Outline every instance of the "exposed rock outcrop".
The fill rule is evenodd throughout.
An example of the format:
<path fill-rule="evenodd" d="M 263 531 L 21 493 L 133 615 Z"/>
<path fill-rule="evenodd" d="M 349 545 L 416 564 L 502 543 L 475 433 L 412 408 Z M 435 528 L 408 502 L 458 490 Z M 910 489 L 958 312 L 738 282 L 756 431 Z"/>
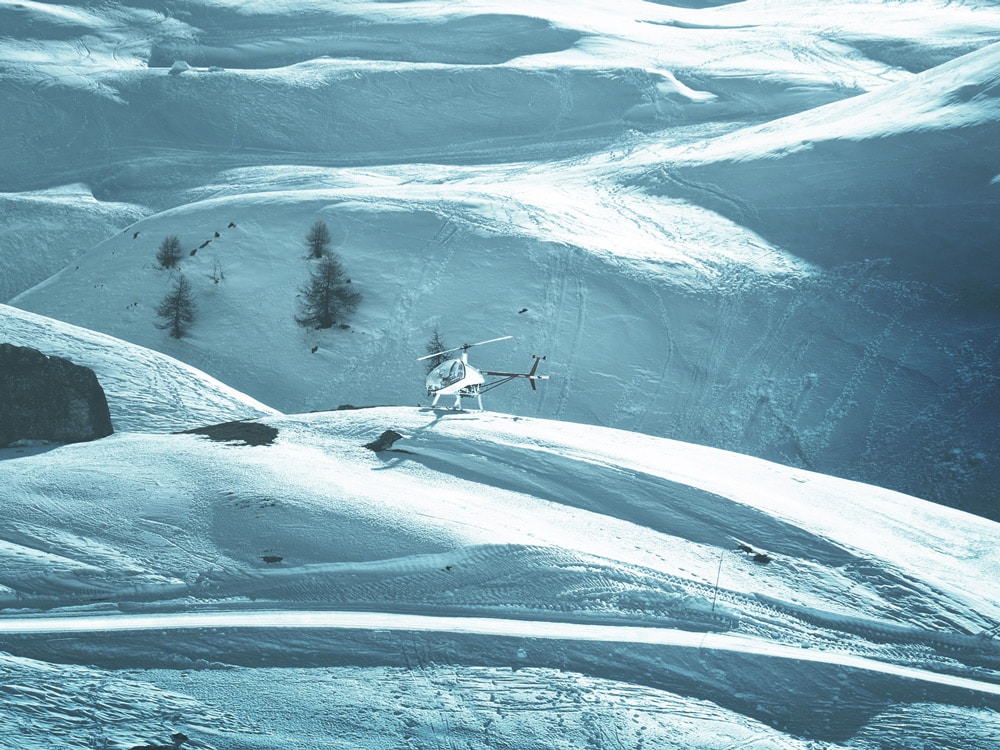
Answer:
<path fill-rule="evenodd" d="M 3 343 L 0 347 L 0 448 L 22 440 L 39 440 L 68 443 L 93 440 L 112 434 L 113 429 L 105 393 L 92 370 L 56 356 L 48 356 L 34 349 Z"/>
<path fill-rule="evenodd" d="M 214 441 L 230 443 L 234 445 L 257 446 L 272 445 L 279 432 L 276 428 L 256 422 L 243 420 L 237 420 L 224 423 L 185 430 L 179 434 L 198 434 L 203 435 Z"/>
<path fill-rule="evenodd" d="M 405 436 L 391 429 L 385 431 L 375 440 L 364 445 L 365 448 L 375 452 L 381 452 L 390 449 L 395 442 Z"/>

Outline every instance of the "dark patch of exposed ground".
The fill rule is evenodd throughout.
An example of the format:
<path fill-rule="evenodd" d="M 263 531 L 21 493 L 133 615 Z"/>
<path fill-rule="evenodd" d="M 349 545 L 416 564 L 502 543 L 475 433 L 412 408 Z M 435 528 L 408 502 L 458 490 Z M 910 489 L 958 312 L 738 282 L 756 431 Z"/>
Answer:
<path fill-rule="evenodd" d="M 272 445 L 279 431 L 274 427 L 256 422 L 244 421 L 232 421 L 218 424 L 186 430 L 179 434 L 198 434 L 203 435 L 214 441 L 250 446 Z"/>

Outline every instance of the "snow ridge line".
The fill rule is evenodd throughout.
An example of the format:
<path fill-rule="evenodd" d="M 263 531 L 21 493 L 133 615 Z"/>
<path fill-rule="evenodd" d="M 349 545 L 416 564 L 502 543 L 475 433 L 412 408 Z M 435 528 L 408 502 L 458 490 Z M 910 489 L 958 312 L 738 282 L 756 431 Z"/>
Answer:
<path fill-rule="evenodd" d="M 184 630 L 206 628 L 347 629 L 396 630 L 492 636 L 670 646 L 712 651 L 724 651 L 832 665 L 1000 696 L 1000 684 L 888 663 L 865 657 L 778 644 L 750 637 L 638 626 L 586 624 L 549 621 L 437 616 L 391 613 L 336 611 L 258 611 L 216 612 L 197 613 L 6 618 L 0 620 L 0 635 L 22 635 L 101 632 L 131 632 L 151 630 Z"/>

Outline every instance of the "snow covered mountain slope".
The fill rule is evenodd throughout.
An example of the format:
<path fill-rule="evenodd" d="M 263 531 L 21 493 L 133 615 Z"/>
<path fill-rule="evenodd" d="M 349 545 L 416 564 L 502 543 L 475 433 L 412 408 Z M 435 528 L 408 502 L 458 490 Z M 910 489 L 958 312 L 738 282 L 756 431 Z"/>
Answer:
<path fill-rule="evenodd" d="M 6 301 L 19 292 L 48 278 L 94 245 L 116 233 L 121 226 L 129 224 L 141 217 L 144 212 L 136 206 L 96 200 L 87 188 L 81 185 L 67 185 L 45 190 L 0 194 L 0 240 L 4 249 L 0 256 L 0 301 Z"/>
<path fill-rule="evenodd" d="M 508 194 L 498 205 L 496 189 L 442 167 L 440 185 L 407 184 L 415 170 L 384 168 L 377 173 L 335 173 L 339 186 L 300 189 L 301 177 L 278 170 L 239 175 L 240 180 L 287 179 L 281 189 L 225 195 L 155 215 L 98 247 L 61 275 L 17 299 L 17 304 L 166 352 L 285 412 L 333 408 L 340 404 L 421 403 L 423 371 L 415 361 L 437 327 L 450 345 L 512 333 L 517 342 L 477 351 L 473 361 L 498 369 L 528 366 L 531 354 L 549 355 L 545 367 L 554 378 L 537 394 L 515 384 L 490 396 L 489 408 L 670 435 L 910 490 L 932 499 L 991 513 L 997 436 L 986 416 L 996 406 L 990 321 L 973 319 L 941 292 L 883 280 L 876 265 L 823 273 L 728 222 L 717 220 L 704 232 L 704 210 L 584 182 L 572 168 L 512 176 Z M 365 299 L 346 331 L 314 332 L 295 325 L 297 294 L 310 273 L 302 237 L 317 218 L 327 221 L 347 270 Z M 176 342 L 155 328 L 153 310 L 172 285 L 172 274 L 155 268 L 155 244 L 171 233 L 197 254 L 185 257 L 180 266 L 195 288 L 200 318 L 190 337 Z M 550 179 L 573 188 L 565 199 L 552 199 Z"/>
<path fill-rule="evenodd" d="M 202 426 L 209 423 L 275 414 L 275 410 L 222 384 L 209 376 L 167 356 L 102 334 L 0 304 L 0 330 L 4 342 L 35 348 L 47 355 L 60 356 L 93 369 L 107 397 L 113 425 L 118 432 L 167 432 Z"/>
<path fill-rule="evenodd" d="M 402 407 L 265 417 L 228 434 L 121 435 L 0 462 L 6 517 L 0 551 L 0 580 L 8 614 L 0 624 L 5 672 L 19 686 L 3 714 L 15 727 L 34 716 L 27 737 L 59 723 L 67 696 L 31 688 L 62 672 L 71 685 L 100 680 L 91 731 L 127 744 L 160 725 L 213 747 L 268 747 L 280 738 L 292 748 L 350 731 L 363 746 L 413 730 L 419 747 L 463 736 L 476 748 L 500 741 L 527 748 L 557 723 L 576 739 L 586 723 L 598 734 L 618 731 L 655 745 L 672 731 L 702 747 L 721 747 L 756 736 L 777 747 L 870 747 L 919 735 L 939 747 L 959 747 L 1000 727 L 1000 653 L 993 637 L 1000 610 L 995 581 L 1000 570 L 1000 527 L 994 522 L 892 492 L 707 448 L 608 429 L 491 414 L 459 414 Z M 505 703 L 530 700 L 538 691 L 577 694 L 586 703 L 611 701 L 585 721 L 575 700 L 538 698 L 547 716 L 514 727 Z M 449 696 L 447 701 L 422 688 L 402 702 L 372 675 L 403 691 L 415 679 L 405 666 Z M 378 455 L 363 447 L 389 428 L 405 436 Z M 455 724 L 437 725 L 449 701 L 463 705 Z M 251 679 L 283 683 L 254 697 Z M 297 709 L 279 712 L 274 701 L 284 693 Z M 356 721 L 362 702 L 374 719 L 366 728 Z M 30 658 L 91 665 L 50 668 Z M 675 708 L 651 724 L 648 713 L 668 704 Z M 99 721 L 115 698 L 117 719 Z M 496 697 L 472 698 L 491 683 Z"/>
<path fill-rule="evenodd" d="M 1000 284 L 1000 263 L 994 250 L 1000 240 L 1000 223 L 988 220 L 1000 205 L 1000 44 L 994 44 L 872 93 L 828 105 L 729 135 L 656 155 L 663 167 L 651 172 L 647 166 L 640 181 L 658 193 L 687 198 L 718 211 L 805 258 L 826 267 L 873 258 L 887 258 L 891 264 L 883 276 L 943 287 L 963 305 L 995 312 L 995 293 Z"/>
<path fill-rule="evenodd" d="M 93 443 L 0 450 L 0 743 L 32 748 L 475 748 L 1000 748 L 1000 702 L 1000 494 L 996 227 L 1000 10 L 994 2 L 468 0 L 464 2 L 146 0 L 106 3 L 0 1 L 0 301 L 0 337 L 92 366 L 107 391 L 117 434 Z M 506 371 L 548 354 L 538 392 L 516 383 L 486 396 L 486 414 L 424 410 L 422 355 L 435 329 L 449 346 L 510 333 L 515 340 L 473 350 L 473 363 Z M 343 329 L 303 330 L 293 319 L 310 268 L 304 236 L 321 219 L 364 301 Z M 193 284 L 199 319 L 180 341 L 155 328 L 155 308 L 181 272 Z M 186 254 L 173 272 L 157 268 L 154 252 L 165 236 L 178 235 Z M 364 447 L 390 428 L 404 436 L 379 454 Z"/>
<path fill-rule="evenodd" d="M 554 378 L 544 392 L 500 391 L 490 408 L 676 437 L 878 484 L 997 517 L 997 329 L 991 244 L 996 238 L 994 71 L 1000 14 L 994 3 L 747 2 L 733 3 L 463 3 L 232 4 L 191 0 L 166 11 L 148 4 L 2 4 L 0 103 L 6 114 L 0 188 L 13 196 L 80 183 L 95 196 L 95 216 L 114 204 L 149 213 L 78 259 L 76 238 L 52 252 L 74 262 L 44 283 L 20 261 L 9 264 L 16 305 L 165 352 L 285 413 L 345 404 L 419 403 L 422 372 L 414 362 L 436 327 L 451 345 L 511 333 L 516 345 L 483 353 L 483 364 L 512 369 L 542 353 Z M 296 294 L 308 275 L 302 237 L 315 220 L 325 220 L 364 301 L 348 331 L 310 333 L 294 325 Z M 189 253 L 180 266 L 195 286 L 202 318 L 189 339 L 176 343 L 155 330 L 153 312 L 171 280 L 152 266 L 156 247 L 166 234 L 178 234 Z M 0 225 L 6 257 L 32 256 L 29 234 Z"/>

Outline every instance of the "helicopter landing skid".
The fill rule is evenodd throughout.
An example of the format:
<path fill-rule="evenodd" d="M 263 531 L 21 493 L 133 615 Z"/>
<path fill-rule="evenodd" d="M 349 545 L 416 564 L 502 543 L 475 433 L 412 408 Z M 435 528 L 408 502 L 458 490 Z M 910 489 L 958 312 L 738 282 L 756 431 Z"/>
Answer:
<path fill-rule="evenodd" d="M 474 414 L 483 412 L 485 410 L 479 409 L 467 409 L 463 407 L 433 406 L 420 407 L 420 412 L 451 413 L 463 413 Z"/>

